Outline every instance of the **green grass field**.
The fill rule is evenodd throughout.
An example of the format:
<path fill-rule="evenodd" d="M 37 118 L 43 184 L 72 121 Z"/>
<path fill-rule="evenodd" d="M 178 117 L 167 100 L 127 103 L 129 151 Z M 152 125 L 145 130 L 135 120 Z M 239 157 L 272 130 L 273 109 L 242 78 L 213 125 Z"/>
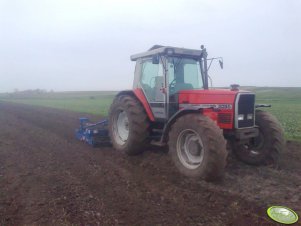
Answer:
<path fill-rule="evenodd" d="M 10 94 L 0 94 L 0 100 L 26 104 L 43 106 L 64 109 L 81 112 L 91 113 L 97 115 L 107 115 L 109 107 L 114 97 L 117 92 L 109 91 L 89 91 L 85 92 L 69 92 L 37 93 L 33 92 L 25 93 L 22 92 Z M 269 111 L 279 119 L 285 130 L 286 136 L 289 139 L 301 141 L 301 88 L 281 88 L 259 87 L 247 87 L 246 89 L 254 91 L 256 94 L 256 102 L 259 103 L 272 104 L 272 108 L 265 108 L 265 110 Z"/>
<path fill-rule="evenodd" d="M 24 93 L 4 94 L 0 95 L 0 100 L 10 101 L 13 102 L 34 105 L 50 107 L 69 110 L 73 111 L 89 113 L 97 115 L 106 115 L 112 101 L 114 97 L 117 92 L 109 91 L 87 91 L 83 92 L 70 92 L 36 93 Z"/>
<path fill-rule="evenodd" d="M 285 130 L 286 137 L 289 139 L 301 141 L 301 88 L 255 88 L 254 90 L 256 94 L 256 103 L 262 103 L 271 104 L 273 107 L 264 109 L 270 112 L 277 117 L 283 126 Z"/>

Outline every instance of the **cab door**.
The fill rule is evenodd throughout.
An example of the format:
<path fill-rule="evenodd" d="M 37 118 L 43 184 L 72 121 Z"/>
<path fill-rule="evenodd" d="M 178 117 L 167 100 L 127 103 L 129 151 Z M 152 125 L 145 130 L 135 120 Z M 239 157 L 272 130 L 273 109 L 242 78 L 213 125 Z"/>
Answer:
<path fill-rule="evenodd" d="M 140 84 L 142 88 L 150 106 L 154 116 L 156 120 L 167 120 L 166 97 L 166 91 L 165 72 L 163 67 L 162 60 L 160 60 L 159 64 L 153 64 L 151 59 L 143 59 L 141 62 L 141 69 Z"/>

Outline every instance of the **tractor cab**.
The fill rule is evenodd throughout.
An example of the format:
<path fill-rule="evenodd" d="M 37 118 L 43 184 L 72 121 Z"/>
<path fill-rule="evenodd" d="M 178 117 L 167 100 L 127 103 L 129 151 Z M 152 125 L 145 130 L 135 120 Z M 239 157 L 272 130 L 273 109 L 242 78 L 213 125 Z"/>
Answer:
<path fill-rule="evenodd" d="M 133 83 L 134 89 L 142 89 L 156 119 L 167 120 L 178 110 L 179 92 L 185 90 L 203 90 L 208 88 L 208 81 L 205 68 L 207 54 L 206 49 L 198 50 L 185 49 L 172 47 L 154 46 L 147 52 L 131 56 L 131 60 L 136 61 L 136 66 L 134 84 Z"/>

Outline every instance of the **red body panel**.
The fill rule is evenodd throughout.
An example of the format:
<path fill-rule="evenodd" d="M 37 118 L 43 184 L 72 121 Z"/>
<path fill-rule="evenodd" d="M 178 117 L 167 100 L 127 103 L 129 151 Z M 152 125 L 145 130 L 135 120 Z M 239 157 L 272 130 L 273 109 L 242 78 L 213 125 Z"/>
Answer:
<path fill-rule="evenodd" d="M 198 104 L 234 104 L 236 93 L 237 95 L 238 91 L 224 90 L 184 90 L 179 92 L 179 104 L 183 103 Z"/>
<path fill-rule="evenodd" d="M 218 111 L 214 111 L 211 107 L 203 110 L 203 114 L 209 117 L 218 124 L 219 127 L 223 129 L 232 129 L 233 127 L 234 114 L 235 102 L 235 98 L 238 92 L 229 90 L 184 90 L 179 92 L 179 104 L 183 104 L 202 105 L 206 106 L 207 105 L 212 105 L 216 104 L 217 108 L 220 105 L 225 105 L 225 107 L 218 108 Z M 228 120 L 225 124 L 222 119 L 226 116 Z"/>
<path fill-rule="evenodd" d="M 135 95 L 139 99 L 143 106 L 146 111 L 146 112 L 148 116 L 151 121 L 155 121 L 155 119 L 150 107 L 146 98 L 142 90 L 138 88 L 133 90 Z"/>
<path fill-rule="evenodd" d="M 217 123 L 220 128 L 225 129 L 233 129 L 234 118 L 235 100 L 238 91 L 224 90 L 184 90 L 179 92 L 179 105 L 184 104 L 193 105 L 191 106 L 206 105 L 199 108 L 203 108 L 203 114 L 207 116 Z M 133 90 L 135 95 L 139 99 L 143 106 L 150 120 L 154 122 L 155 120 L 154 116 L 146 98 L 143 91 L 139 88 Z M 224 116 L 222 115 L 226 115 L 228 120 L 227 122 L 222 122 L 224 121 L 220 119 Z M 224 105 L 228 107 L 219 108 L 219 105 Z M 210 105 L 216 105 L 213 109 Z M 218 111 L 215 110 L 218 109 Z"/>

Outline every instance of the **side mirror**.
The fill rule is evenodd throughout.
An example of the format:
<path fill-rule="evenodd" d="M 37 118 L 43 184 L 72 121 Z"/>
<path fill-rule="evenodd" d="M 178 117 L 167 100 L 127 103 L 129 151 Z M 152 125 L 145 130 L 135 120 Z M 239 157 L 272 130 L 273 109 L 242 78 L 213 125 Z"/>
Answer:
<path fill-rule="evenodd" d="M 223 68 L 223 61 L 221 60 L 219 60 L 219 63 L 222 70 Z"/>
<path fill-rule="evenodd" d="M 159 55 L 155 55 L 153 56 L 152 57 L 152 64 L 159 64 Z"/>

